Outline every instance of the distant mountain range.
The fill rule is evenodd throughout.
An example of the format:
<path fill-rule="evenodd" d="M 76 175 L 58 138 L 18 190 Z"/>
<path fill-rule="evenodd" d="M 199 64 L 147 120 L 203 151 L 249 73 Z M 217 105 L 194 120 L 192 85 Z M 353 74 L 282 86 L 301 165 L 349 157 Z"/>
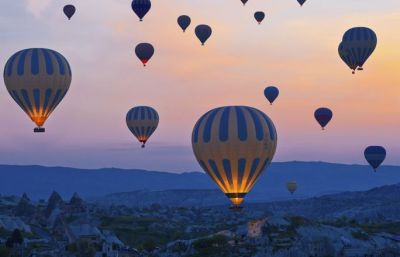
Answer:
<path fill-rule="evenodd" d="M 96 198 L 112 194 L 138 191 L 147 192 L 167 200 L 166 192 L 160 193 L 160 191 L 171 190 L 170 194 L 179 194 L 179 190 L 218 190 L 209 177 L 203 173 L 195 172 L 178 174 L 165 172 L 138 170 L 127 170 L 110 168 L 93 170 L 57 167 L 0 165 L 0 194 L 7 195 L 21 195 L 24 191 L 33 199 L 47 199 L 52 191 L 57 191 L 65 198 L 70 198 L 75 191 L 85 198 Z M 282 163 L 273 163 L 259 180 L 246 199 L 247 202 L 260 202 L 293 199 L 286 189 L 286 182 L 295 179 L 298 183 L 298 190 L 294 197 L 299 199 L 346 191 L 359 191 L 366 190 L 376 187 L 400 182 L 400 166 L 383 166 L 375 174 L 369 166 L 335 164 L 319 162 L 284 162 Z M 213 191 L 214 200 L 222 199 L 217 192 Z M 125 198 L 129 199 L 129 194 L 119 194 Z M 185 200 L 190 203 L 191 196 Z M 109 200 L 111 198 L 115 196 L 107 196 Z"/>

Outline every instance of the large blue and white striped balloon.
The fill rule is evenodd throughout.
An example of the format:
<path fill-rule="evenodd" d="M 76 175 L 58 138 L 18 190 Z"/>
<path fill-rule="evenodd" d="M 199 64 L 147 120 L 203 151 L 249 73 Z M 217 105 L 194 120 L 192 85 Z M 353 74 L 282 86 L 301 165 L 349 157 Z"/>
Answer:
<path fill-rule="evenodd" d="M 362 70 L 365 63 L 375 50 L 377 43 L 377 37 L 374 31 L 368 28 L 364 27 L 356 27 L 348 30 L 343 36 L 342 43 L 342 47 L 345 48 L 347 57 L 354 62 L 357 66 L 359 70 Z"/>
<path fill-rule="evenodd" d="M 138 106 L 133 108 L 127 113 L 126 118 L 126 122 L 129 129 L 142 145 L 142 149 L 143 148 L 151 135 L 153 134 L 157 127 L 159 122 L 159 116 L 155 109 L 151 107 L 145 106 Z"/>
<path fill-rule="evenodd" d="M 4 79 L 6 87 L 11 96 L 38 127 L 34 132 L 45 132 L 42 127 L 49 116 L 61 101 L 67 92 L 70 86 L 72 76 L 70 67 L 67 60 L 59 53 L 53 50 L 40 48 L 32 48 L 20 51 L 11 56 L 5 65 L 4 74 Z"/>
<path fill-rule="evenodd" d="M 277 134 L 273 123 L 267 115 L 255 108 L 243 106 L 227 106 L 214 109 L 208 112 L 201 117 L 196 124 L 193 130 L 192 137 L 192 145 L 194 153 L 199 163 L 204 170 L 213 180 L 227 196 L 235 206 L 239 206 L 246 195 L 271 161 L 276 150 L 277 144 Z"/>

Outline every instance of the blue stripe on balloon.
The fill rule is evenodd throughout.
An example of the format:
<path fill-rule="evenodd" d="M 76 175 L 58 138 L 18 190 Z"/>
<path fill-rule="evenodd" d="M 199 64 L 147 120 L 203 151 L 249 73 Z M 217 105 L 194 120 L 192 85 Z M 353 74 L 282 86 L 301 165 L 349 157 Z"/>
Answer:
<path fill-rule="evenodd" d="M 32 104 L 31 104 L 27 90 L 23 89 L 21 90 L 21 94 L 27 106 L 27 109 L 30 111 L 32 111 Z"/>
<path fill-rule="evenodd" d="M 224 160 L 222 162 L 225 173 L 226 176 L 230 185 L 233 185 L 233 180 L 232 176 L 231 165 L 230 160 L 226 159 L 222 159 Z"/>
<path fill-rule="evenodd" d="M 260 120 L 258 116 L 253 108 L 247 108 L 247 109 L 250 113 L 252 117 L 255 126 L 256 132 L 256 137 L 259 141 L 263 140 L 264 136 L 263 126 L 262 125 Z"/>
<path fill-rule="evenodd" d="M 243 141 L 247 140 L 247 126 L 245 117 L 242 110 L 242 107 L 235 107 L 236 111 L 237 120 L 238 136 L 241 141 Z"/>
<path fill-rule="evenodd" d="M 230 107 L 226 107 L 223 111 L 220 123 L 219 132 L 219 138 L 222 142 L 226 142 L 228 140 L 229 136 L 229 121 Z"/>
<path fill-rule="evenodd" d="M 275 129 L 270 119 L 263 113 L 262 112 L 262 116 L 263 116 L 265 121 L 267 124 L 269 131 L 270 138 L 271 140 L 275 140 L 276 138 Z"/>
<path fill-rule="evenodd" d="M 260 159 L 259 158 L 255 158 L 252 163 L 249 175 L 247 180 L 247 184 L 246 187 L 248 186 L 250 182 L 253 178 L 253 177 L 256 173 L 258 170 L 257 168 L 260 162 Z"/>
<path fill-rule="evenodd" d="M 59 100 L 61 93 L 61 89 L 58 89 L 49 108 L 49 111 L 52 111 L 56 106 L 59 102 Z"/>
<path fill-rule="evenodd" d="M 26 107 L 19 96 L 17 91 L 16 90 L 12 90 L 11 93 L 13 94 L 11 94 L 13 98 L 22 109 L 27 113 L 28 113 L 28 109 L 27 111 Z"/>
<path fill-rule="evenodd" d="M 34 49 L 32 50 L 31 63 L 31 72 L 33 75 L 37 75 L 39 72 L 39 60 L 38 49 Z"/>
<path fill-rule="evenodd" d="M 18 56 L 20 52 L 17 52 L 19 53 L 14 54 L 9 60 L 6 65 L 7 71 L 7 76 L 11 76 L 13 71 L 14 62 L 17 56 L 17 54 Z"/>
<path fill-rule="evenodd" d="M 143 120 L 145 119 L 145 110 L 142 106 L 140 109 L 140 116 L 141 114 L 140 119 Z"/>
<path fill-rule="evenodd" d="M 25 62 L 26 57 L 28 50 L 23 50 L 19 56 L 19 58 L 17 66 L 17 74 L 21 76 L 22 75 L 24 74 Z"/>
<path fill-rule="evenodd" d="M 218 168 L 214 160 L 208 160 L 208 162 L 211 168 L 213 173 L 218 179 L 221 184 L 225 186 L 223 182 L 223 180 L 219 171 L 218 172 Z"/>
<path fill-rule="evenodd" d="M 40 91 L 39 89 L 35 89 L 33 90 L 33 94 L 36 110 L 37 111 L 39 111 L 40 107 Z"/>
<path fill-rule="evenodd" d="M 52 90 L 53 89 L 49 88 L 47 89 L 46 89 L 44 102 L 43 107 L 44 112 L 47 112 L 47 109 L 50 98 L 52 94 Z"/>
<path fill-rule="evenodd" d="M 196 124 L 193 132 L 193 141 L 194 143 L 198 143 L 198 137 L 200 125 L 204 122 L 203 121 L 209 112 L 208 112 L 202 116 Z"/>
<path fill-rule="evenodd" d="M 135 108 L 133 109 L 134 115 L 133 119 L 136 120 L 138 120 L 139 110 L 138 108 Z"/>
<path fill-rule="evenodd" d="M 238 160 L 238 181 L 243 181 L 244 172 L 245 172 L 246 163 L 246 159 L 242 158 Z"/>
<path fill-rule="evenodd" d="M 153 116 L 150 108 L 146 108 L 147 110 L 148 115 L 149 119 L 149 120 L 153 120 Z"/>
<path fill-rule="evenodd" d="M 65 67 L 63 61 L 63 59 L 60 54 L 52 50 L 49 50 L 53 55 L 55 57 L 59 67 L 59 71 L 61 75 L 64 75 L 65 73 Z"/>
<path fill-rule="evenodd" d="M 54 70 L 53 63 L 48 50 L 44 49 L 41 49 L 44 57 L 46 68 L 46 72 L 48 75 L 52 75 L 54 72 Z"/>
<path fill-rule="evenodd" d="M 206 143 L 210 142 L 211 138 L 211 131 L 214 119 L 217 113 L 219 112 L 220 108 L 219 108 L 211 111 L 206 122 L 203 135 L 203 141 Z"/>
<path fill-rule="evenodd" d="M 145 130 L 144 126 L 141 126 L 141 135 L 144 136 L 145 134 Z"/>

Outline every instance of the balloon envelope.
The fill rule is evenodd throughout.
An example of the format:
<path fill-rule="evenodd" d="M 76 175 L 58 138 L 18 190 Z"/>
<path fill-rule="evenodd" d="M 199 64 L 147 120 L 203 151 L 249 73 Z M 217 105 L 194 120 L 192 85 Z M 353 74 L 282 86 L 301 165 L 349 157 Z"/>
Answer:
<path fill-rule="evenodd" d="M 287 183 L 287 188 L 288 190 L 291 194 L 295 194 L 294 193 L 297 189 L 297 182 L 295 181 L 291 181 Z"/>
<path fill-rule="evenodd" d="M 59 53 L 53 50 L 40 48 L 32 48 L 19 51 L 10 57 L 5 66 L 4 73 L 4 81 L 7 89 L 11 96 L 15 101 L 38 127 L 33 131 L 38 132 L 44 132 L 44 128 L 41 128 L 47 119 L 61 101 L 67 92 L 70 86 L 72 76 L 70 67 L 68 61 Z"/>
<path fill-rule="evenodd" d="M 159 122 L 159 118 L 158 114 L 154 108 L 146 106 L 139 106 L 133 108 L 127 113 L 126 118 L 126 122 L 129 129 L 142 145 L 142 149 L 152 134 L 153 134 L 157 127 Z"/>
<path fill-rule="evenodd" d="M 257 11 L 259 12 L 255 12 L 254 17 L 259 24 L 263 21 L 265 17 L 265 13 L 261 11 Z"/>
<path fill-rule="evenodd" d="M 321 126 L 324 129 L 331 120 L 333 116 L 333 112 L 328 108 L 323 108 L 325 107 L 321 108 L 320 108 L 315 111 L 314 116 L 317 121 Z"/>
<path fill-rule="evenodd" d="M 367 161 L 373 168 L 376 171 L 377 168 L 382 164 L 386 157 L 386 151 L 384 147 L 380 146 L 369 146 L 365 149 L 364 154 L 364 155 Z"/>
<path fill-rule="evenodd" d="M 212 34 L 212 30 L 210 26 L 202 24 L 203 25 L 198 25 L 195 29 L 195 33 L 199 40 L 200 40 L 203 46 L 205 42 L 206 42 L 211 35 Z"/>
<path fill-rule="evenodd" d="M 76 8 L 72 5 L 65 5 L 63 9 L 64 14 L 66 15 L 68 19 L 72 19 L 71 18 L 74 14 L 76 10 Z"/>
<path fill-rule="evenodd" d="M 267 115 L 255 108 L 243 106 L 227 106 L 214 109 L 203 115 L 197 122 L 193 130 L 192 137 L 192 145 L 194 153 L 200 165 L 204 170 L 228 197 L 234 206 L 239 206 L 256 181 L 270 163 L 274 155 L 277 144 L 277 134 L 274 125 Z"/>
<path fill-rule="evenodd" d="M 302 6 L 306 1 L 307 0 L 297 0 L 300 5 Z"/>
<path fill-rule="evenodd" d="M 345 42 L 341 42 L 339 45 L 338 50 L 339 55 L 341 58 L 353 72 L 357 69 L 357 64 L 354 55 L 353 55 L 351 50 Z"/>
<path fill-rule="evenodd" d="M 185 31 L 189 26 L 191 22 L 191 18 L 189 16 L 185 15 L 180 15 L 182 16 L 179 16 L 177 20 L 178 24 L 181 28 L 183 31 L 184 33 Z"/>
<path fill-rule="evenodd" d="M 247 0 L 241 0 L 241 1 L 243 4 L 244 5 L 249 1 Z"/>
<path fill-rule="evenodd" d="M 136 55 L 143 64 L 145 67 L 146 65 L 153 55 L 154 53 L 154 47 L 149 43 L 141 43 L 136 46 L 135 51 Z"/>
<path fill-rule="evenodd" d="M 279 94 L 279 89 L 273 86 L 272 86 L 265 88 L 264 93 L 265 96 L 270 103 L 271 104 L 275 101 Z"/>
<path fill-rule="evenodd" d="M 151 1 L 149 0 L 133 0 L 131 4 L 132 9 L 137 16 L 139 17 L 140 21 L 142 21 L 144 17 L 149 11 L 151 8 Z"/>
<path fill-rule="evenodd" d="M 346 50 L 348 55 L 357 66 L 359 70 L 362 70 L 364 64 L 372 54 L 376 48 L 377 42 L 377 37 L 374 31 L 368 28 L 364 27 L 357 27 L 347 30 L 343 36 L 342 43 Z"/>

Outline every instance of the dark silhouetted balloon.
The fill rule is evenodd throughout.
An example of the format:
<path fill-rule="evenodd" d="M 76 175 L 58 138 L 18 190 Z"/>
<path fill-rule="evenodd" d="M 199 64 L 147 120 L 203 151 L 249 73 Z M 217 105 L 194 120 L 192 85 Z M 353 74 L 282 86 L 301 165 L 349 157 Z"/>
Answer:
<path fill-rule="evenodd" d="M 354 74 L 356 69 L 357 69 L 357 64 L 351 51 L 347 45 L 347 43 L 342 42 L 339 44 L 338 51 L 339 55 L 341 58 L 347 65 L 352 71 L 353 75 Z"/>
<path fill-rule="evenodd" d="M 71 18 L 74 14 L 76 10 L 76 8 L 72 5 L 65 5 L 63 9 L 64 14 L 69 18 L 67 19 L 71 19 Z"/>
<path fill-rule="evenodd" d="M 303 4 L 307 1 L 305 0 L 297 0 L 300 5 L 303 6 Z"/>
<path fill-rule="evenodd" d="M 364 154 L 364 155 L 367 161 L 373 168 L 376 173 L 376 169 L 382 164 L 386 157 L 386 151 L 384 147 L 380 146 L 369 146 L 365 149 Z"/>
<path fill-rule="evenodd" d="M 135 49 L 135 52 L 137 56 L 143 64 L 145 67 L 147 63 L 150 60 L 154 53 L 154 47 L 149 43 L 141 43 L 137 45 Z"/>
<path fill-rule="evenodd" d="M 59 53 L 53 50 L 40 48 L 33 48 L 20 51 L 11 56 L 5 65 L 4 74 L 4 81 L 7 89 L 11 96 L 14 100 L 37 126 L 33 132 L 45 132 L 43 125 L 51 114 L 62 100 L 69 89 L 71 83 L 72 75 L 68 61 Z"/>
<path fill-rule="evenodd" d="M 249 1 L 247 0 L 241 0 L 241 1 L 243 4 L 244 5 Z"/>
<path fill-rule="evenodd" d="M 262 24 L 260 23 L 264 20 L 265 16 L 265 13 L 261 11 L 257 11 L 256 13 L 255 11 L 254 17 L 259 24 Z"/>
<path fill-rule="evenodd" d="M 230 200 L 235 207 L 239 207 L 247 193 L 249 192 L 258 179 L 264 172 L 272 160 L 277 146 L 277 134 L 273 123 L 267 115 L 260 111 L 254 108 L 245 106 L 227 106 L 214 109 L 206 113 L 197 122 L 192 133 L 192 145 L 195 156 L 203 169 L 220 188 Z"/>
<path fill-rule="evenodd" d="M 129 129 L 142 145 L 142 148 L 144 148 L 146 143 L 157 127 L 159 122 L 159 116 L 155 109 L 151 107 L 145 106 L 139 106 L 133 108 L 127 113 L 126 118 L 126 122 Z"/>
<path fill-rule="evenodd" d="M 274 102 L 275 101 L 279 94 L 279 89 L 273 86 L 268 86 L 270 87 L 265 88 L 264 93 L 265 96 L 272 106 L 273 101 Z"/>
<path fill-rule="evenodd" d="M 200 40 L 203 46 L 205 42 L 206 42 L 211 35 L 212 34 L 212 30 L 210 26 L 202 24 L 203 25 L 198 25 L 195 29 L 195 33 L 199 40 Z"/>
<path fill-rule="evenodd" d="M 294 193 L 297 189 L 297 182 L 295 181 L 289 181 L 287 184 L 287 188 L 289 192 L 293 195 Z"/>
<path fill-rule="evenodd" d="M 179 16 L 177 20 L 178 24 L 181 28 L 183 31 L 184 33 L 185 31 L 189 26 L 191 22 L 191 18 L 189 16 L 185 15 L 180 15 L 182 16 Z"/>
<path fill-rule="evenodd" d="M 314 116 L 318 123 L 321 125 L 322 129 L 324 129 L 331 120 L 333 116 L 333 114 L 331 110 L 327 108 L 320 108 L 315 111 Z"/>
<path fill-rule="evenodd" d="M 357 27 L 349 29 L 343 36 L 342 43 L 342 48 L 344 51 L 344 55 L 346 55 L 349 61 L 351 59 L 351 68 L 347 61 L 345 61 L 348 66 L 354 71 L 354 65 L 356 65 L 358 70 L 363 70 L 363 66 L 368 59 L 374 51 L 377 45 L 377 37 L 374 31 L 368 28 L 364 27 Z"/>
<path fill-rule="evenodd" d="M 148 13 L 151 8 L 151 1 L 149 0 L 133 0 L 131 5 L 132 9 L 139 18 L 141 22 L 142 20 L 143 22 L 143 17 Z"/>

